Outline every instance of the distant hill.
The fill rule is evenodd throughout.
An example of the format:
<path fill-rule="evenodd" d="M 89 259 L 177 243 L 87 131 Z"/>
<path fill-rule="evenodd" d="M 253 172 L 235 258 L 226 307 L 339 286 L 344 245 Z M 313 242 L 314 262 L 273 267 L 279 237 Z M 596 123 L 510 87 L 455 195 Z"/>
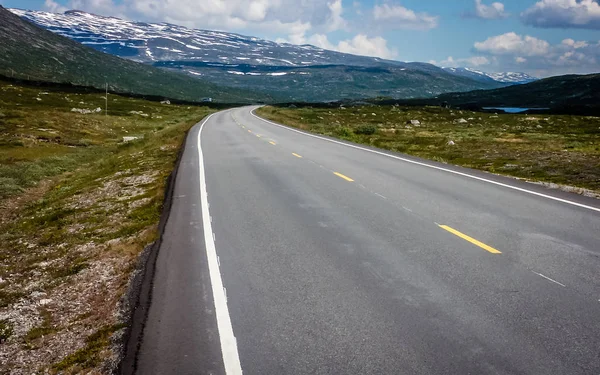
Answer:
<path fill-rule="evenodd" d="M 464 93 L 452 93 L 441 95 L 435 99 L 439 102 L 445 101 L 454 105 L 471 105 L 481 107 L 511 107 L 542 108 L 554 108 L 577 107 L 600 108 L 600 74 L 592 74 L 588 75 L 569 75 L 552 77 L 521 85 L 517 85 L 493 90 L 482 90 Z"/>
<path fill-rule="evenodd" d="M 533 77 L 525 73 L 515 72 L 488 73 L 470 68 L 459 67 L 455 68 L 445 67 L 444 70 L 453 74 L 478 80 L 485 82 L 490 82 L 492 81 L 510 84 L 520 84 L 529 83 L 538 80 L 538 78 Z"/>
<path fill-rule="evenodd" d="M 193 29 L 165 23 L 156 24 L 129 21 L 111 17 L 105 17 L 78 11 L 68 11 L 63 14 L 11 9 L 16 14 L 49 30 L 104 52 L 148 64 L 180 71 L 212 82 L 237 88 L 264 91 L 284 101 L 324 101 L 381 96 L 400 98 L 433 97 L 446 92 L 465 91 L 503 87 L 509 84 L 492 79 L 484 80 L 452 73 L 430 64 L 422 63 L 409 63 L 348 54 L 327 50 L 310 45 L 296 45 L 274 42 L 232 33 Z"/>
<path fill-rule="evenodd" d="M 238 89 L 225 88 L 182 74 L 165 70 L 113 56 L 88 47 L 46 30 L 26 21 L 0 6 L 0 74 L 33 80 L 67 83 L 101 88 L 108 82 L 110 89 L 117 92 L 162 96 L 175 99 L 198 101 L 208 97 L 224 102 L 254 102 L 258 100 L 268 100 L 270 97 L 256 93 L 245 92 Z"/>

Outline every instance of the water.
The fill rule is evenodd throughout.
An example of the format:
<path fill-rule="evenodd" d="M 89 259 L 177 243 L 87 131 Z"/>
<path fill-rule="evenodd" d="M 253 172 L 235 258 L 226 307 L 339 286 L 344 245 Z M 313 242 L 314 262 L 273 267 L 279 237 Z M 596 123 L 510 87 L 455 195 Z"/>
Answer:
<path fill-rule="evenodd" d="M 502 110 L 507 113 L 519 113 L 524 112 L 530 110 L 547 110 L 550 108 L 532 108 L 512 107 L 483 107 L 484 110 Z"/>

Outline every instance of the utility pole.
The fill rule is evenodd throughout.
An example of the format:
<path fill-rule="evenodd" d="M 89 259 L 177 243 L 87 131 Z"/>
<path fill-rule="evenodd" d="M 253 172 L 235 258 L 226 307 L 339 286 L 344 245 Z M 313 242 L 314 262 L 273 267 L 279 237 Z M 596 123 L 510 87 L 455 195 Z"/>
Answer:
<path fill-rule="evenodd" d="M 106 81 L 105 102 L 105 118 L 108 114 L 108 84 Z"/>

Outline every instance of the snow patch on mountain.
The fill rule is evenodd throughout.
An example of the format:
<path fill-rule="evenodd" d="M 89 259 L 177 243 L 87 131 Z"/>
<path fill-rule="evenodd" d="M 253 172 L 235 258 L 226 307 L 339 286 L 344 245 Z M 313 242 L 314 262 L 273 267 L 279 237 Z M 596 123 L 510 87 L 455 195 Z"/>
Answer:
<path fill-rule="evenodd" d="M 378 65 L 382 60 L 377 58 L 351 55 L 326 50 L 310 45 L 295 45 L 275 42 L 233 33 L 195 29 L 164 23 L 144 23 L 96 15 L 80 11 L 68 11 L 63 14 L 17 9 L 8 9 L 12 12 L 44 28 L 104 52 L 146 63 L 161 61 L 178 60 L 187 61 L 201 58 L 205 61 L 229 61 L 242 60 L 249 64 L 280 66 L 294 66 L 340 64 L 366 66 Z M 401 63 L 388 61 L 388 63 Z"/>
<path fill-rule="evenodd" d="M 470 68 L 458 67 L 459 68 L 449 67 L 443 67 L 444 70 L 450 73 L 475 79 L 482 80 L 490 79 L 498 82 L 514 84 L 522 84 L 532 82 L 538 80 L 538 78 L 533 77 L 525 73 L 517 72 L 488 73 Z"/>

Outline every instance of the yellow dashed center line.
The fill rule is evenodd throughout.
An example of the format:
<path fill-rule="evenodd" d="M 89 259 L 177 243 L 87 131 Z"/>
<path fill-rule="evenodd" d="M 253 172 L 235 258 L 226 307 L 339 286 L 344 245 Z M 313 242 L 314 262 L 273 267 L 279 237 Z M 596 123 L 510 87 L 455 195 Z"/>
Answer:
<path fill-rule="evenodd" d="M 296 153 L 293 153 L 291 154 L 298 158 L 302 158 L 302 156 Z"/>
<path fill-rule="evenodd" d="M 276 145 L 276 143 L 272 141 L 268 142 L 272 145 Z"/>
<path fill-rule="evenodd" d="M 501 254 L 501 252 L 496 249 L 481 242 L 456 230 L 446 225 L 440 225 L 438 224 L 440 228 L 441 228 L 467 241 L 491 253 L 496 254 Z"/>
<path fill-rule="evenodd" d="M 347 181 L 351 182 L 355 181 L 354 180 L 342 174 L 337 172 L 333 172 L 335 175 Z"/>

